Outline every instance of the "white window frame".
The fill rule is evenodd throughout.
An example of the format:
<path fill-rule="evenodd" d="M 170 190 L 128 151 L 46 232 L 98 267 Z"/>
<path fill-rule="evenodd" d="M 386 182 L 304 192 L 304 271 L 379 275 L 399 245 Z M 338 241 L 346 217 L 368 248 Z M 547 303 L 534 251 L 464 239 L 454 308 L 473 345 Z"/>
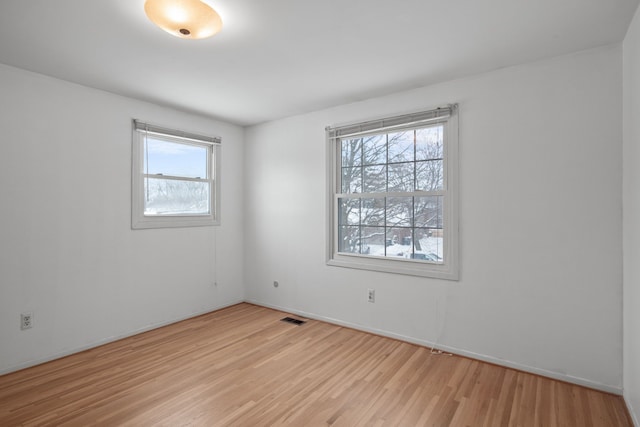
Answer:
<path fill-rule="evenodd" d="M 456 103 L 440 108 L 402 115 L 330 127 L 326 127 L 327 146 L 328 204 L 327 249 L 327 265 L 334 266 L 451 280 L 459 280 L 458 203 L 458 107 Z M 436 192 L 424 192 L 426 196 L 436 193 L 443 196 L 443 263 L 437 263 L 420 260 L 346 253 L 338 253 L 338 232 L 339 198 L 344 196 L 341 192 L 341 139 L 351 138 L 361 136 L 422 128 L 432 124 L 442 124 L 444 129 L 443 156 L 443 190 Z M 388 193 L 393 196 L 398 193 Z"/>
<path fill-rule="evenodd" d="M 166 228 L 179 227 L 208 226 L 220 225 L 220 186 L 221 164 L 220 160 L 221 142 L 220 137 L 209 137 L 161 127 L 133 119 L 132 145 L 132 229 Z M 157 138 L 171 142 L 202 147 L 208 149 L 207 169 L 208 177 L 204 179 L 192 179 L 203 182 L 208 182 L 211 193 L 209 197 L 209 213 L 203 214 L 144 215 L 144 180 L 146 176 L 144 169 L 144 143 L 146 135 L 152 135 Z M 175 177 L 180 180 L 192 180 L 187 178 Z"/>

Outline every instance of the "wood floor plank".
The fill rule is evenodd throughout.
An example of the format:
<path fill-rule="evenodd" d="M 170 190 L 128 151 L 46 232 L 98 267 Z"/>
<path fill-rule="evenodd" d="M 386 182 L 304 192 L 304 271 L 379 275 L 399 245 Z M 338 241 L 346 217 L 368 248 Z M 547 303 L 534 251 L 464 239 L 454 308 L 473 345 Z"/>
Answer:
<path fill-rule="evenodd" d="M 313 320 L 299 326 L 279 321 L 286 313 L 247 304 L 231 307 L 128 338 L 51 362 L 0 377 L 0 426 L 85 426 L 89 425 L 112 426 L 370 426 L 633 426 L 621 397 L 458 356 L 436 355 L 426 348 Z"/>

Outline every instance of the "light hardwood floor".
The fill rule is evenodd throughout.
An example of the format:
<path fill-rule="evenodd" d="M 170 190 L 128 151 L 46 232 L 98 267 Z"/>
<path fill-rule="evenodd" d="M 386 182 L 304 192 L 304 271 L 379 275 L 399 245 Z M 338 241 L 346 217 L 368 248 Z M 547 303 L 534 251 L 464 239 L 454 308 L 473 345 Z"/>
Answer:
<path fill-rule="evenodd" d="M 457 356 L 431 355 L 430 349 L 313 320 L 299 327 L 279 321 L 286 313 L 247 304 L 240 304 L 38 366 L 0 377 L 0 426 L 26 425 L 231 426 L 469 426 L 631 426 L 623 401 L 617 396 Z"/>

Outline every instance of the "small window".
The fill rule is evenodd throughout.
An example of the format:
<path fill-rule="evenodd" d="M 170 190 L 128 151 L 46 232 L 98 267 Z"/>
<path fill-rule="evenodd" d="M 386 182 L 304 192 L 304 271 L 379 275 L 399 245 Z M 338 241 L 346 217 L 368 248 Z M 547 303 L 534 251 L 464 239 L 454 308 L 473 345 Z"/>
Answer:
<path fill-rule="evenodd" d="M 453 105 L 444 108 L 327 129 L 331 170 L 329 174 L 330 204 L 330 217 L 328 259 L 330 265 L 457 280 L 457 217 L 456 210 L 457 166 L 457 107 Z"/>
<path fill-rule="evenodd" d="M 132 228 L 152 228 L 219 225 L 219 138 L 206 137 L 158 127 L 134 120 L 133 142 L 132 193 Z"/>

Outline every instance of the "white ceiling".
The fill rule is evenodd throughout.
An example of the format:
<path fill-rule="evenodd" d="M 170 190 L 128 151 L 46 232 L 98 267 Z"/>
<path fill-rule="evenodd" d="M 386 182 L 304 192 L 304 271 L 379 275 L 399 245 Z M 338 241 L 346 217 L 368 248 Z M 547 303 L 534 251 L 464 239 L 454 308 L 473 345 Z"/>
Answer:
<path fill-rule="evenodd" d="M 622 41 L 639 0 L 269 0 L 205 0 L 220 13 L 224 23 L 223 31 L 212 38 L 194 41 L 173 37 L 151 24 L 143 11 L 144 0 L 0 0 L 0 62 L 96 88 L 218 118 L 242 125 L 253 124 L 544 58 Z"/>

